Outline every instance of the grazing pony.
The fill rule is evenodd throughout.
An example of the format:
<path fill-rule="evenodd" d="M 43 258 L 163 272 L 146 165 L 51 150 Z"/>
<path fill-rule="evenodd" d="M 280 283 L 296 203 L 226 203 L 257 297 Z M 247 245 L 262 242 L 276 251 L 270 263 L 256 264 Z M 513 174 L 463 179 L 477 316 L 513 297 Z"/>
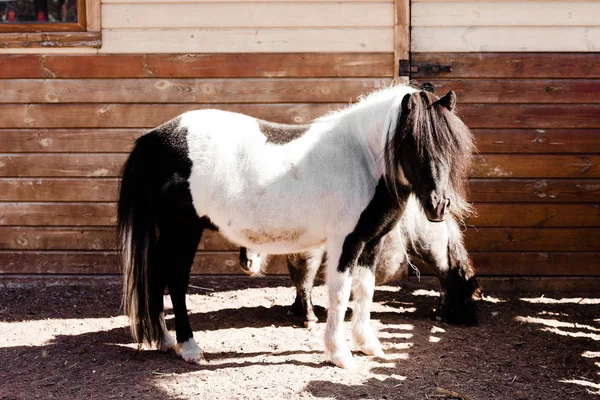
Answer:
<path fill-rule="evenodd" d="M 320 118 L 305 126 L 279 125 L 240 114 L 216 110 L 202 110 L 185 113 L 138 138 L 124 166 L 118 205 L 118 225 L 122 255 L 124 283 L 123 301 L 135 341 L 152 343 L 162 350 L 173 348 L 188 362 L 198 362 L 202 356 L 201 349 L 194 340 L 187 313 L 185 297 L 191 266 L 204 228 L 218 229 L 225 237 L 241 246 L 272 254 L 296 253 L 326 245 L 328 255 L 327 278 L 329 304 L 325 335 L 325 352 L 332 363 L 340 367 L 351 367 L 354 362 L 343 332 L 344 317 L 351 291 L 356 302 L 352 334 L 357 349 L 367 355 L 383 355 L 382 349 L 370 325 L 370 310 L 375 282 L 373 269 L 380 251 L 380 239 L 395 226 L 401 216 L 410 193 L 416 194 L 429 221 L 442 221 L 453 207 L 462 208 L 467 160 L 471 158 L 472 138 L 468 129 L 454 112 L 456 97 L 453 91 L 440 98 L 409 86 L 399 85 L 376 92 L 347 108 Z M 175 316 L 176 342 L 166 328 L 163 312 L 163 292 L 168 285 Z"/>
<path fill-rule="evenodd" d="M 402 217 L 394 229 L 384 236 L 382 243 L 382 249 L 375 267 L 376 285 L 385 283 L 399 276 L 399 271 L 409 264 L 424 264 L 434 269 L 438 275 L 440 287 L 440 296 L 436 310 L 436 314 L 444 323 L 472 325 L 477 323 L 475 302 L 472 297 L 479 288 L 475 276 L 475 271 L 464 245 L 462 234 L 456 216 L 450 215 L 441 223 L 429 221 L 421 209 L 415 196 L 411 195 L 408 200 Z M 290 308 L 293 313 L 303 318 L 304 327 L 313 327 L 318 320 L 314 312 L 311 295 L 316 276 L 325 270 L 327 257 L 326 249 L 322 247 L 314 250 L 286 255 L 286 261 L 291 279 L 296 288 L 296 298 Z M 247 248 L 240 248 L 240 265 L 243 271 L 250 275 L 260 275 L 266 267 L 268 256 Z"/>

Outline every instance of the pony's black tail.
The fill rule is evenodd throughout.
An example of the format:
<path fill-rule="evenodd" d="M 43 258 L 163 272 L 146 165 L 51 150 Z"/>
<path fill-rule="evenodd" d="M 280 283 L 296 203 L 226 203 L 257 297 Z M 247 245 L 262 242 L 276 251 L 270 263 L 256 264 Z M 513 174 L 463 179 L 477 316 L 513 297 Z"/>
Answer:
<path fill-rule="evenodd" d="M 151 262 L 156 251 L 157 237 L 157 225 L 156 204 L 159 193 L 158 182 L 153 174 L 157 160 L 152 158 L 156 155 L 155 148 L 156 144 L 151 132 L 137 139 L 133 149 L 123 167 L 118 204 L 118 232 L 123 272 L 123 292 L 122 303 L 125 313 L 129 316 L 131 331 L 134 339 L 139 343 L 146 341 L 150 343 L 157 341 L 162 337 L 162 332 L 158 318 L 150 312 L 150 304 L 149 277 L 151 273 Z"/>

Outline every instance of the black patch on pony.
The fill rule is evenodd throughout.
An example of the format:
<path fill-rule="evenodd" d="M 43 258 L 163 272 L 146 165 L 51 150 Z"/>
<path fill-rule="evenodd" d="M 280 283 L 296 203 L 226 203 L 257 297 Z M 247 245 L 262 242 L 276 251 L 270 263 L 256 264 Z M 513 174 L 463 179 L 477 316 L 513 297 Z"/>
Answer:
<path fill-rule="evenodd" d="M 399 202 L 396 196 L 392 196 L 388 189 L 385 180 L 381 178 L 376 188 L 375 194 L 371 201 L 363 211 L 355 228 L 346 238 L 344 242 L 342 252 L 338 266 L 338 271 L 343 274 L 348 268 L 352 269 L 356 265 L 365 266 L 373 268 L 377 261 L 381 247 L 381 239 L 396 225 L 402 214 L 405 202 L 409 194 L 408 192 L 403 192 L 404 200 Z"/>
<path fill-rule="evenodd" d="M 123 168 L 118 205 L 118 225 L 121 238 L 129 231 L 131 238 L 129 249 L 130 259 L 125 261 L 123 305 L 131 319 L 133 337 L 140 343 L 144 341 L 161 343 L 162 331 L 160 324 L 160 316 L 163 310 L 163 295 L 167 285 L 172 299 L 175 316 L 177 339 L 180 344 L 193 336 L 187 315 L 185 299 L 191 265 L 203 230 L 205 226 L 215 227 L 205 218 L 201 218 L 195 213 L 188 181 L 192 167 L 187 144 L 187 128 L 180 126 L 180 118 L 176 118 L 139 137 Z M 123 247 L 128 244 L 120 242 Z"/>
<path fill-rule="evenodd" d="M 261 131 L 266 138 L 268 143 L 279 144 L 279 145 L 288 143 L 298 138 L 303 136 L 306 131 L 310 128 L 310 125 L 296 125 L 280 124 L 257 119 L 258 124 Z"/>

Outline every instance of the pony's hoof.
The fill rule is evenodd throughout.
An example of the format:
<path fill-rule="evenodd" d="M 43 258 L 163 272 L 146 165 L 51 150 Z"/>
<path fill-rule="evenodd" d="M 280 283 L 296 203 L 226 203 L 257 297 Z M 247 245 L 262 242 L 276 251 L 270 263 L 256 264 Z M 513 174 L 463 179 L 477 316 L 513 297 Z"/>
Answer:
<path fill-rule="evenodd" d="M 377 341 L 378 342 L 368 344 L 364 344 L 359 347 L 359 351 L 364 354 L 368 356 L 383 357 L 384 353 L 379 342 Z"/>
<path fill-rule="evenodd" d="M 308 329 L 311 329 L 315 327 L 318 321 L 316 320 L 308 320 L 304 322 L 304 327 Z"/>
<path fill-rule="evenodd" d="M 345 369 L 353 369 L 356 364 L 352 354 L 348 349 L 344 349 L 346 350 L 341 350 L 334 352 L 329 355 L 329 361 L 338 367 Z"/>
<path fill-rule="evenodd" d="M 175 347 L 178 354 L 187 362 L 193 364 L 199 364 L 203 362 L 204 358 L 201 349 L 194 340 L 193 338 L 189 338 L 186 342 L 180 343 Z"/>

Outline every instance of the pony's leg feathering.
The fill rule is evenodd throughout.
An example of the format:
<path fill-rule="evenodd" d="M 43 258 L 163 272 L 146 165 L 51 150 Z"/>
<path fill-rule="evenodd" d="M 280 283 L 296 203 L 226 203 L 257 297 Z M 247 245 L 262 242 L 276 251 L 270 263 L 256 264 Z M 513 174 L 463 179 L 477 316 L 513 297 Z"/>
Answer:
<path fill-rule="evenodd" d="M 329 240 L 327 247 L 328 252 L 327 273 L 327 282 L 329 298 L 329 303 L 325 333 L 325 352 L 329 360 L 335 365 L 342 368 L 353 368 L 355 364 L 352 354 L 345 340 L 343 326 L 345 314 L 348 305 L 351 289 L 352 278 L 350 268 L 338 268 L 341 266 L 339 261 L 342 255 L 343 239 L 334 241 Z"/>
<path fill-rule="evenodd" d="M 373 272 L 373 267 L 357 266 L 353 274 L 353 291 L 355 306 L 353 313 L 352 336 L 354 344 L 359 351 L 366 355 L 371 355 L 380 357 L 384 355 L 381 345 L 373 331 L 370 322 L 370 311 L 375 285 L 375 276 Z"/>

